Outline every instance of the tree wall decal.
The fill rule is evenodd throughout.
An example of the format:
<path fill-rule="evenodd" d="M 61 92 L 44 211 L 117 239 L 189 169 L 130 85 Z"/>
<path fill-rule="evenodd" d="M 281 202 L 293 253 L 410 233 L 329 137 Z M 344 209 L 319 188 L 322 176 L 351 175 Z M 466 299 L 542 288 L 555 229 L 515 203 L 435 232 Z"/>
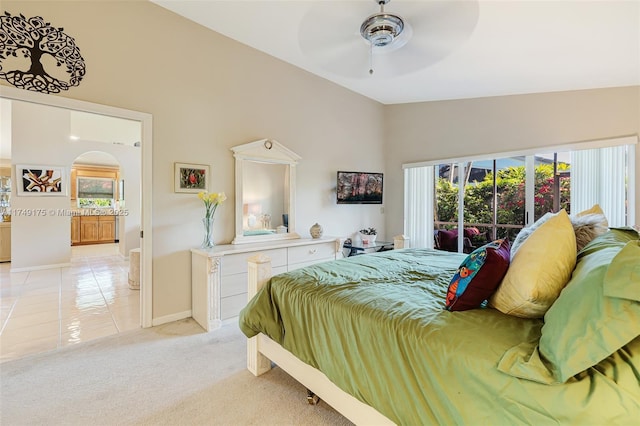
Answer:
<path fill-rule="evenodd" d="M 27 19 L 24 15 L 14 16 L 5 11 L 4 16 L 0 16 L 0 77 L 18 88 L 46 93 L 58 93 L 73 86 L 78 86 L 85 74 L 86 66 L 74 39 L 65 33 L 63 28 L 56 28 L 42 18 L 38 16 Z M 64 73 L 53 68 L 64 66 Z"/>

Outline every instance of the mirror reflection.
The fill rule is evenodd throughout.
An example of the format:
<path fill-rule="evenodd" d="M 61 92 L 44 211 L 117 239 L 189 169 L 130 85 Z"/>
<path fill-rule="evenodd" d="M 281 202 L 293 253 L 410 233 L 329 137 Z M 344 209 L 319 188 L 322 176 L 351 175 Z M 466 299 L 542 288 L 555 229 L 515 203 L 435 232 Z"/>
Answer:
<path fill-rule="evenodd" d="M 301 157 L 273 139 L 262 139 L 231 148 L 236 159 L 235 196 L 235 224 L 236 234 L 232 244 L 249 243 L 300 238 L 295 229 L 296 166 Z"/>
<path fill-rule="evenodd" d="M 246 161 L 243 171 L 243 235 L 249 236 L 279 234 L 288 233 L 287 225 L 288 207 L 285 203 L 286 173 L 288 165 L 280 164 Z"/>

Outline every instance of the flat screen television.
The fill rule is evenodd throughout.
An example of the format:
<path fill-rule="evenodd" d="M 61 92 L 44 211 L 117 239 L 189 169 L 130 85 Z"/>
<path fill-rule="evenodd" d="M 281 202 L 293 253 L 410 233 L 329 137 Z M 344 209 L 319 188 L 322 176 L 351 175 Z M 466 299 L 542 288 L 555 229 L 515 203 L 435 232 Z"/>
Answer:
<path fill-rule="evenodd" d="M 337 171 L 337 204 L 382 204 L 383 196 L 383 173 Z"/>

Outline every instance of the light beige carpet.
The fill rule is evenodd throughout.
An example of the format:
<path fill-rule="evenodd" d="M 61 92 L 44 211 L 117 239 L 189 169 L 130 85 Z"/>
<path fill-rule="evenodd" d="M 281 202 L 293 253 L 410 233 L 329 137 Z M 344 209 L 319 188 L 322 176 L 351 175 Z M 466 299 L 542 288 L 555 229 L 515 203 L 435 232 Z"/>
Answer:
<path fill-rule="evenodd" d="M 142 329 L 47 353 L 0 364 L 0 422 L 3 426 L 24 425 L 338 425 L 350 425 L 348 421 L 323 402 L 313 406 L 306 403 L 306 389 L 277 367 L 259 378 L 246 371 L 246 340 L 234 323 L 207 334 L 191 319 L 147 329 Z"/>

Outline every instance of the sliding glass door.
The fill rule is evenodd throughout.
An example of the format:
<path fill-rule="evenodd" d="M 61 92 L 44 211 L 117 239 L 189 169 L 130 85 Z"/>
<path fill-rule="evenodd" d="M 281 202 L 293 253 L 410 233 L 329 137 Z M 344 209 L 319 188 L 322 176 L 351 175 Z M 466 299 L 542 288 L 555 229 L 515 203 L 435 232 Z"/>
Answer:
<path fill-rule="evenodd" d="M 444 162 L 405 168 L 405 234 L 414 241 L 413 247 L 434 247 L 442 250 L 467 252 L 497 238 L 507 238 L 513 240 L 522 227 L 530 225 L 547 213 L 565 209 L 570 216 L 600 203 L 612 226 L 622 226 L 633 223 L 633 210 L 628 207 L 633 194 L 633 163 L 635 146 L 630 144 L 584 150 L 560 150 L 517 156 L 499 157 L 467 161 Z M 419 211 L 415 209 L 416 204 L 421 206 Z M 420 196 L 420 203 L 413 198 Z"/>

